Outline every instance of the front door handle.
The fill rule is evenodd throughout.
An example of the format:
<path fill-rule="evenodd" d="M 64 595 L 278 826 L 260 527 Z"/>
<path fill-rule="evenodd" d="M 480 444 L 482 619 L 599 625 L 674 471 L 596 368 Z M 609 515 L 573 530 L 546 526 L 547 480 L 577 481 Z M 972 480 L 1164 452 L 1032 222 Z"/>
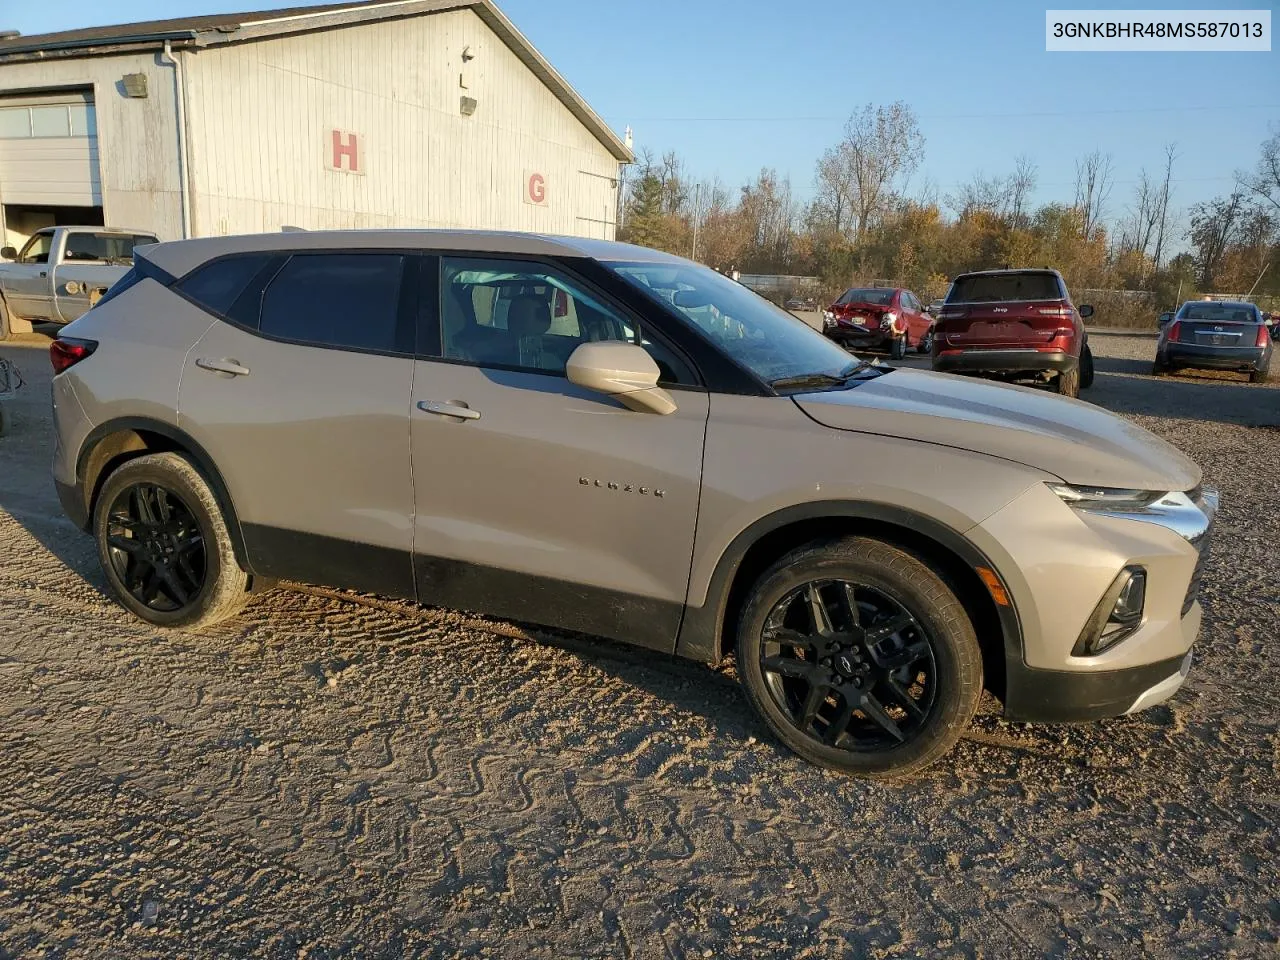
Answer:
<path fill-rule="evenodd" d="M 250 369 L 240 364 L 236 359 L 214 359 L 198 358 L 195 362 L 198 367 L 206 370 L 228 374 L 234 376 L 244 376 L 250 374 Z"/>
<path fill-rule="evenodd" d="M 418 408 L 424 412 L 442 416 L 451 417 L 466 420 L 477 420 L 481 418 L 480 411 L 471 409 L 463 403 L 456 401 L 430 401 L 424 400 L 417 403 Z"/>

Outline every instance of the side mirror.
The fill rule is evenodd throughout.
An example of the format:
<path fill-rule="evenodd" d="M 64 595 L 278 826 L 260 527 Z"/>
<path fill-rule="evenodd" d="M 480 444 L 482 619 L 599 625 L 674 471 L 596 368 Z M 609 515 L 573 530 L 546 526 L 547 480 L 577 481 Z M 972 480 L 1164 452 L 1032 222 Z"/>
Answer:
<path fill-rule="evenodd" d="M 573 351 L 566 364 L 567 379 L 578 386 L 613 397 L 631 410 L 665 415 L 675 412 L 677 405 L 668 392 L 656 385 L 661 374 L 657 364 L 643 348 L 635 344 L 617 341 L 583 343 Z"/>
<path fill-rule="evenodd" d="M 0 249 L 0 257 L 9 260 L 16 260 L 18 255 L 16 248 L 12 246 L 5 246 Z"/>
<path fill-rule="evenodd" d="M 1085 304 L 1078 307 L 1078 312 L 1082 319 L 1086 319 L 1094 315 L 1094 307 L 1091 305 Z"/>
<path fill-rule="evenodd" d="M 1163 326 L 1169 323 L 1174 315 L 1170 312 L 1164 312 L 1159 315 L 1158 320 L 1158 325 Z"/>

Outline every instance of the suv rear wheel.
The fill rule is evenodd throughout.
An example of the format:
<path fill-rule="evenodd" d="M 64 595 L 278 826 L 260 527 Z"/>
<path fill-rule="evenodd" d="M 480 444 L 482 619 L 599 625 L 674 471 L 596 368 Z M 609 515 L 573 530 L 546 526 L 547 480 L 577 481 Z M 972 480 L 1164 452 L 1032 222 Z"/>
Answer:
<path fill-rule="evenodd" d="M 1083 346 L 1080 361 L 1080 367 L 1081 371 L 1080 380 L 1080 389 L 1087 389 L 1092 386 L 1095 376 L 1094 359 L 1090 348 L 1086 342 Z"/>
<path fill-rule="evenodd" d="M 1078 365 L 1071 370 L 1060 373 L 1055 380 L 1056 391 L 1062 396 L 1075 398 L 1079 396 L 1081 381 L 1080 367 Z"/>
<path fill-rule="evenodd" d="M 776 736 L 798 754 L 814 763 L 861 776 L 888 778 L 911 775 L 934 763 L 952 748 L 972 718 L 982 691 L 982 660 L 975 633 L 962 605 L 937 573 L 914 555 L 881 541 L 861 536 L 801 548 L 780 559 L 754 586 L 742 614 L 736 648 L 738 669 L 749 700 Z"/>
<path fill-rule="evenodd" d="M 124 607 L 146 622 L 164 627 L 201 627 L 235 616 L 247 598 L 251 577 L 238 566 L 224 518 L 209 485 L 189 461 L 177 453 L 157 453 L 132 459 L 109 474 L 96 503 L 93 527 L 102 567 L 113 593 Z"/>
<path fill-rule="evenodd" d="M 891 359 L 900 360 L 905 357 L 907 350 L 907 343 L 908 333 L 904 333 L 897 337 L 891 342 L 889 354 Z"/>

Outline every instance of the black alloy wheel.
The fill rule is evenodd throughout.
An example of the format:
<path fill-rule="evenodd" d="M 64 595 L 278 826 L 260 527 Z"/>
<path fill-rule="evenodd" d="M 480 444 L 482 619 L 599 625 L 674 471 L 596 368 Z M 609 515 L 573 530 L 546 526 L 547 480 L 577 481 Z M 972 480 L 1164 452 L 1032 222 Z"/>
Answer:
<path fill-rule="evenodd" d="M 768 692 L 799 734 L 826 747 L 858 753 L 880 752 L 911 742 L 926 725 L 937 698 L 938 682 L 933 639 L 918 619 L 900 602 L 881 589 L 847 580 L 812 580 L 792 590 L 774 605 L 766 620 L 760 650 L 760 665 Z"/>
<path fill-rule="evenodd" d="M 155 483 L 138 482 L 119 491 L 109 507 L 106 534 L 107 553 L 116 576 L 136 601 L 151 610 L 167 613 L 180 611 L 192 604 L 204 590 L 208 566 L 207 546 L 194 512 L 178 495 Z"/>

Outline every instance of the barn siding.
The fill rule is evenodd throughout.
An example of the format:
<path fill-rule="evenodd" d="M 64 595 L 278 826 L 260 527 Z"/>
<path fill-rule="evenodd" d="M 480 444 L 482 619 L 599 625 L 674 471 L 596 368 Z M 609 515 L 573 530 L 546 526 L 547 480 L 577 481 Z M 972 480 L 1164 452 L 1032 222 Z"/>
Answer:
<path fill-rule="evenodd" d="M 193 230 L 200 235 L 276 230 L 285 225 L 319 228 L 403 226 L 509 229 L 613 238 L 613 218 L 618 162 L 596 138 L 470 9 L 182 52 L 186 75 L 193 190 Z M 330 170 L 326 164 L 333 129 L 360 134 L 364 175 Z M 545 175 L 549 199 L 544 206 L 525 203 L 526 171 Z M 463 93 L 479 101 L 473 117 L 461 117 L 458 100 Z M 476 57 L 464 66 L 461 53 L 466 46 Z M 459 75 L 465 71 L 468 90 L 460 88 Z"/>
<path fill-rule="evenodd" d="M 12 94 L 70 87 L 92 89 L 97 117 L 98 156 L 103 212 L 107 224 L 153 231 L 164 240 L 181 237 L 181 206 L 173 70 L 159 63 L 156 53 L 53 60 L 0 64 L 0 92 Z M 149 95 L 146 99 L 127 98 L 118 87 L 123 74 L 142 73 L 148 77 Z"/>

